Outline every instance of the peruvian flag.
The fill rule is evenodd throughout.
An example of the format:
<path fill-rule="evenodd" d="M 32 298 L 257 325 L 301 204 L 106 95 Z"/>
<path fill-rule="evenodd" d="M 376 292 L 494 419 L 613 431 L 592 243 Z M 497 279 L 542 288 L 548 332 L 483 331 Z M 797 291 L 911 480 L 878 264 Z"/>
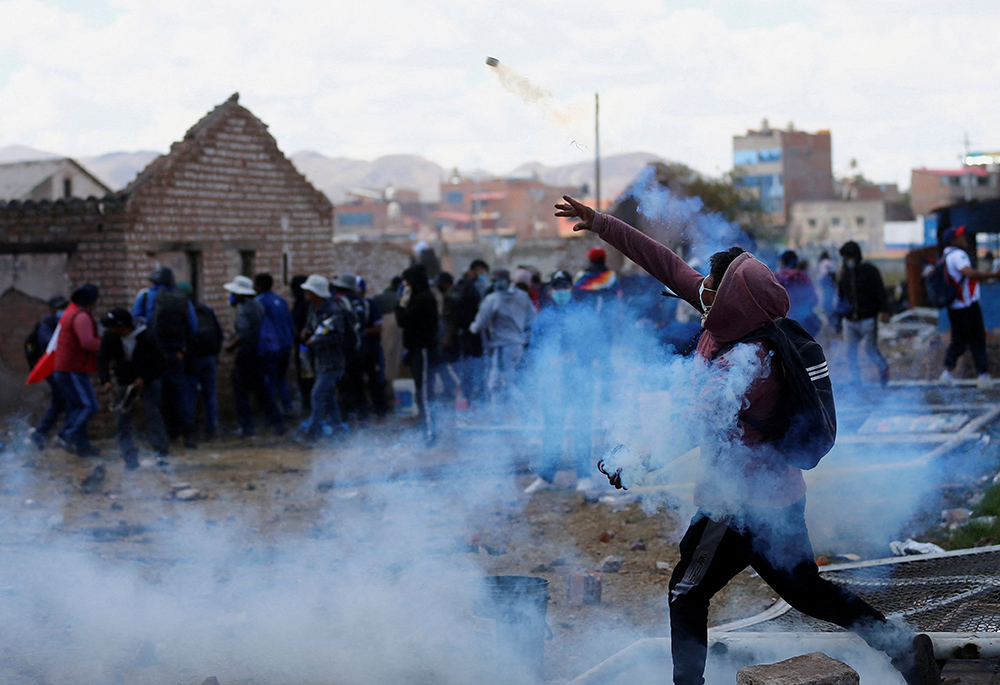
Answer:
<path fill-rule="evenodd" d="M 42 381 L 49 377 L 54 372 L 55 354 L 61 329 L 70 322 L 79 309 L 75 303 L 71 303 L 66 309 L 61 317 L 57 326 L 48 344 L 45 352 L 31 371 L 27 378 L 25 386 Z"/>

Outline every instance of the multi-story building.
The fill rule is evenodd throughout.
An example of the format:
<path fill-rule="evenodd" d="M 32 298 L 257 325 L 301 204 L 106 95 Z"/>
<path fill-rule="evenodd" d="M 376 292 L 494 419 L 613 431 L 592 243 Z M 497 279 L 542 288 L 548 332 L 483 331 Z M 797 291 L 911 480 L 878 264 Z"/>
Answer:
<path fill-rule="evenodd" d="M 822 130 L 814 134 L 795 130 L 791 122 L 785 130 L 772 129 L 765 118 L 760 130 L 748 130 L 746 135 L 733 137 L 734 171 L 740 185 L 748 189 L 761 203 L 771 222 L 778 227 L 787 225 L 791 205 L 796 202 L 811 200 L 826 200 L 834 198 L 830 131 Z"/>
<path fill-rule="evenodd" d="M 1000 176 L 986 165 L 970 164 L 958 169 L 935 170 L 923 168 L 911 170 L 911 205 L 915 215 L 926 215 L 937 209 L 965 201 L 989 199 L 1000 197 Z"/>
<path fill-rule="evenodd" d="M 417 190 L 397 189 L 391 186 L 382 190 L 368 189 L 355 189 L 347 192 L 348 200 L 335 206 L 335 236 L 338 241 L 395 238 L 409 238 L 417 234 L 425 225 L 426 205 L 421 204 Z"/>
<path fill-rule="evenodd" d="M 865 254 L 881 252 L 885 246 L 886 201 L 880 200 L 818 200 L 796 202 L 791 207 L 786 239 L 790 248 L 799 249 L 808 246 L 817 246 L 829 248 L 838 248 L 850 239 L 858 243 Z"/>
<path fill-rule="evenodd" d="M 555 238 L 559 236 L 559 222 L 553 214 L 552 206 L 566 194 L 574 195 L 580 193 L 580 188 L 573 186 L 549 186 L 536 179 L 500 179 L 478 180 L 456 177 L 442 184 L 439 209 L 429 214 L 438 232 L 444 239 L 461 241 L 490 236 L 512 238 L 521 241 L 535 239 Z"/>

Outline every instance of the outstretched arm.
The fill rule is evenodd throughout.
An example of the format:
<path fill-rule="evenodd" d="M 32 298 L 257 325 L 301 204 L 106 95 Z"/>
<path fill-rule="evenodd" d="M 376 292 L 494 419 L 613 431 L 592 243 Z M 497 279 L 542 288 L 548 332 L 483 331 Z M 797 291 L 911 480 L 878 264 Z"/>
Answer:
<path fill-rule="evenodd" d="M 574 226 L 574 231 L 587 230 L 595 233 L 699 310 L 698 288 L 704 277 L 689 266 L 673 251 L 631 226 L 609 215 L 600 213 L 568 196 L 564 196 L 565 203 L 556 204 L 556 216 L 580 219 Z"/>

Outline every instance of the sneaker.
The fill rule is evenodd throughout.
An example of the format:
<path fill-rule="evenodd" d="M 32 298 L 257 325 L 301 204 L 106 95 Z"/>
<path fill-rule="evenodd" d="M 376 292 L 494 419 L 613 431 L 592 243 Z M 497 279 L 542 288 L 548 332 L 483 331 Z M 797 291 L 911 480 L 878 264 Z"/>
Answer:
<path fill-rule="evenodd" d="M 933 644 L 930 638 L 925 634 L 917 634 L 912 641 L 911 648 L 904 654 L 892 660 L 892 664 L 902 675 L 907 685 L 940 685 L 941 679 L 940 671 L 935 659 Z"/>
<path fill-rule="evenodd" d="M 46 436 L 38 431 L 34 428 L 32 428 L 28 437 L 30 442 L 39 450 L 44 450 L 46 445 Z"/>
<path fill-rule="evenodd" d="M 977 388 L 983 390 L 987 390 L 992 388 L 992 379 L 988 373 L 983 373 L 978 376 L 977 381 Z"/>
<path fill-rule="evenodd" d="M 168 473 L 172 473 L 173 471 L 167 458 L 163 457 L 158 457 L 156 460 L 156 466 L 161 472 Z"/>
<path fill-rule="evenodd" d="M 64 450 L 72 454 L 76 454 L 76 449 L 71 443 L 61 436 L 57 436 L 57 445 Z"/>
<path fill-rule="evenodd" d="M 587 477 L 577 479 L 576 490 L 579 491 L 590 491 L 595 489 L 595 485 L 591 478 Z"/>
<path fill-rule="evenodd" d="M 944 384 L 949 385 L 953 382 L 953 377 L 951 371 L 947 369 L 944 369 L 938 378 L 938 382 Z"/>
<path fill-rule="evenodd" d="M 540 477 L 538 477 L 522 491 L 526 494 L 531 494 L 540 490 L 553 489 L 553 484 L 546 480 Z"/>

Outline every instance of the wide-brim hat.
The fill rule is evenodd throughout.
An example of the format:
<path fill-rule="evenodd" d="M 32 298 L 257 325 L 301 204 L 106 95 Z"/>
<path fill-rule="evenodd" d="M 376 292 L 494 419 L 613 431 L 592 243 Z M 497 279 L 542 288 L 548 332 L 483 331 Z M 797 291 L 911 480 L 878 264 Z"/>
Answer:
<path fill-rule="evenodd" d="M 349 273 L 344 273 L 336 276 L 330 284 L 333 287 L 354 292 L 357 290 L 357 284 L 358 278 L 356 275 Z"/>
<path fill-rule="evenodd" d="M 320 297 L 325 299 L 330 297 L 329 283 L 326 277 L 318 274 L 313 274 L 308 276 L 306 280 L 301 286 L 302 290 L 311 292 Z"/>
<path fill-rule="evenodd" d="M 224 289 L 236 295 L 247 295 L 252 296 L 257 294 L 253 286 L 253 282 L 249 277 L 240 275 L 242 276 L 237 276 L 229 283 L 223 285 Z"/>

